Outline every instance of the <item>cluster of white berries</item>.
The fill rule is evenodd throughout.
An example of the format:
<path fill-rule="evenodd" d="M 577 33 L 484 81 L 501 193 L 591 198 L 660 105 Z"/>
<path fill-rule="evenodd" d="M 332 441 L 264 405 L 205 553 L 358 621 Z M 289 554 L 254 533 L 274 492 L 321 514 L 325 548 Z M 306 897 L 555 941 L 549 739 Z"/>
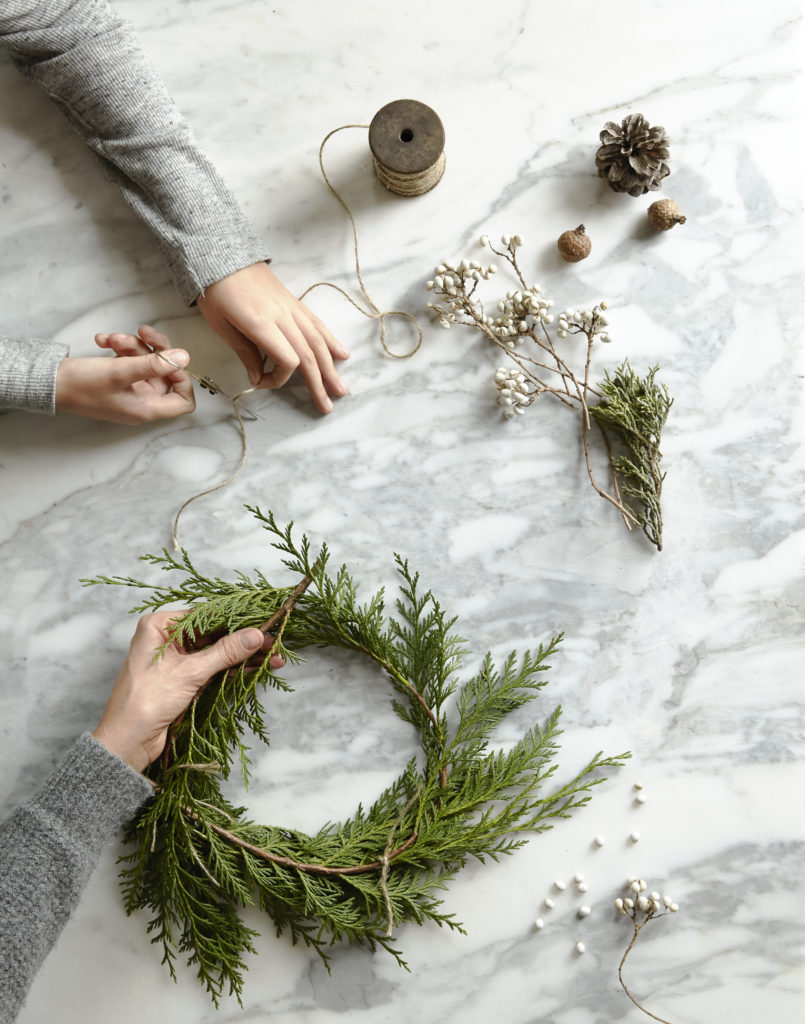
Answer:
<path fill-rule="evenodd" d="M 506 418 L 510 418 L 517 414 L 523 415 L 526 406 L 530 405 L 533 401 L 535 392 L 530 388 L 525 374 L 519 370 L 500 367 L 495 372 L 495 381 L 498 392 L 498 404 L 503 407 L 503 413 Z"/>
<path fill-rule="evenodd" d="M 627 881 L 626 887 L 632 895 L 616 898 L 614 902 L 615 909 L 621 914 L 629 916 L 634 919 L 637 912 L 641 912 L 648 918 L 669 912 L 676 913 L 680 907 L 668 896 L 652 891 L 645 895 L 647 885 L 644 880 L 631 876 Z"/>
<path fill-rule="evenodd" d="M 426 282 L 426 290 L 435 292 L 443 298 L 445 305 L 430 303 L 426 304 L 426 308 L 433 311 L 442 327 L 448 328 L 455 322 L 459 313 L 467 307 L 470 294 L 479 281 L 488 279 L 497 272 L 497 266 L 493 263 L 482 265 L 479 261 L 463 259 L 456 265 L 446 260 L 435 267 L 433 279 Z"/>
<path fill-rule="evenodd" d="M 559 338 L 565 338 L 570 333 L 582 333 L 594 335 L 602 342 L 608 343 L 612 340 L 609 334 L 599 329 L 608 326 L 608 322 L 602 312 L 607 309 L 607 303 L 602 301 L 591 310 L 563 310 L 559 317 L 557 334 Z"/>

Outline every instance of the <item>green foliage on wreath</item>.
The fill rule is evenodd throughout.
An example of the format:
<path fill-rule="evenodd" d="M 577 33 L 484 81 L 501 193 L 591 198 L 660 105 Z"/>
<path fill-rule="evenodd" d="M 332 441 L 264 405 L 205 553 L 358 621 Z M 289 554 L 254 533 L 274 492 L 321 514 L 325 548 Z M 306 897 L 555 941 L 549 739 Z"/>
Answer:
<path fill-rule="evenodd" d="M 553 783 L 560 713 L 558 707 L 507 750 L 491 748 L 490 736 L 506 716 L 537 697 L 561 635 L 525 654 L 510 653 L 499 668 L 488 653 L 476 674 L 459 688 L 456 676 L 466 647 L 438 602 L 401 557 L 395 556 L 401 585 L 396 617 L 386 614 L 382 589 L 361 605 L 356 584 L 344 565 L 331 576 L 326 544 L 314 558 L 306 536 L 299 543 L 269 515 L 249 506 L 298 580 L 296 586 L 276 587 L 259 571 L 231 582 L 199 574 L 186 553 L 142 556 L 150 563 L 183 574 L 179 585 L 155 586 L 127 577 L 101 577 L 83 581 L 146 588 L 151 594 L 132 611 L 150 611 L 178 602 L 192 609 L 173 626 L 171 639 L 189 646 L 220 633 L 250 626 L 269 627 L 276 637 L 272 649 L 293 664 L 307 646 L 333 646 L 360 653 L 380 667 L 396 692 L 392 708 L 420 735 L 421 751 L 367 810 L 360 806 L 348 821 L 324 824 L 315 835 L 251 821 L 246 808 L 234 806 L 222 795 L 220 783 L 237 768 L 249 783 L 249 732 L 268 743 L 261 694 L 266 687 L 290 688 L 269 666 L 269 655 L 256 670 L 242 665 L 215 678 L 171 729 L 163 756 L 147 770 L 156 794 L 127 829 L 126 841 L 135 848 L 123 859 L 122 884 L 127 912 L 144 909 L 152 915 L 148 926 L 174 978 L 176 957 L 185 955 L 217 1006 L 226 988 L 240 999 L 253 933 L 241 920 L 239 909 L 256 904 L 270 916 L 278 933 L 311 946 L 328 962 L 328 947 L 342 940 L 386 949 L 405 967 L 401 954 L 392 944 L 392 928 L 403 921 L 432 922 L 463 932 L 462 925 L 442 909 L 441 892 L 469 858 L 499 858 L 525 844 L 524 833 L 544 831 L 588 801 L 602 769 L 620 766 L 629 753 L 606 758 L 600 751 L 564 786 Z"/>

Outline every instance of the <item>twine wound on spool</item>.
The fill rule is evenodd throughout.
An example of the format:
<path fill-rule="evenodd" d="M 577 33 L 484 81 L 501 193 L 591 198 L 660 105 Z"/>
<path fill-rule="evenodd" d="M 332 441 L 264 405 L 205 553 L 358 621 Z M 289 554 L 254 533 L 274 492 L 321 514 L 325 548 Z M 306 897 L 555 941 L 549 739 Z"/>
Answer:
<path fill-rule="evenodd" d="M 327 134 L 320 145 L 318 156 L 321 173 L 327 187 L 345 211 L 352 227 L 356 273 L 362 295 L 368 307 L 364 308 L 341 287 L 330 282 L 318 282 L 310 286 L 298 297 L 300 302 L 317 287 L 329 287 L 340 293 L 366 318 L 380 321 L 380 342 L 385 352 L 393 358 L 403 359 L 412 357 L 422 345 L 423 333 L 419 320 L 406 311 L 382 311 L 367 289 L 361 272 L 357 224 L 347 204 L 331 182 L 324 167 L 323 156 L 324 148 L 331 137 L 339 132 L 352 128 L 368 129 L 375 174 L 382 185 L 393 193 L 406 197 L 422 195 L 430 191 L 440 180 L 445 170 L 444 142 L 445 136 L 442 122 L 432 109 L 419 101 L 405 99 L 391 102 L 380 109 L 369 124 L 351 124 L 340 126 Z M 241 443 L 241 457 L 236 470 L 224 481 L 192 496 L 180 506 L 173 523 L 172 539 L 174 550 L 180 550 L 178 535 L 179 520 L 184 511 L 193 501 L 228 486 L 239 476 L 247 461 L 248 445 L 245 427 L 238 400 L 257 389 L 250 387 L 229 398 L 237 420 Z M 417 329 L 417 341 L 409 352 L 401 354 L 393 352 L 386 343 L 386 321 L 388 317 L 398 317 L 409 320 Z M 213 382 L 171 362 L 160 352 L 160 358 L 187 372 L 212 393 L 224 393 Z"/>

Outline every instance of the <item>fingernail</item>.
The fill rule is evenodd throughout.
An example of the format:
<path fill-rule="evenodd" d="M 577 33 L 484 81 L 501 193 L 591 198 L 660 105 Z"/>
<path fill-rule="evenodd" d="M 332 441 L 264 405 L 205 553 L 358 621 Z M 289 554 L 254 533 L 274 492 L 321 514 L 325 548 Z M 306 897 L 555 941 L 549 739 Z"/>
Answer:
<path fill-rule="evenodd" d="M 345 396 L 349 391 L 348 386 L 340 378 L 335 382 L 334 391 L 341 396 Z"/>
<path fill-rule="evenodd" d="M 254 370 L 249 372 L 248 376 L 251 384 L 255 386 L 259 383 L 262 375 L 259 371 Z"/>
<path fill-rule="evenodd" d="M 184 350 L 169 350 L 162 353 L 167 359 L 176 364 L 182 366 L 186 365 L 189 361 L 189 354 Z"/>
<path fill-rule="evenodd" d="M 329 397 L 325 397 L 324 404 L 324 408 L 325 412 L 331 412 L 334 407 L 332 402 Z"/>
<path fill-rule="evenodd" d="M 253 650 L 261 646 L 263 641 L 263 634 L 259 629 L 253 628 L 245 631 L 241 633 L 240 640 L 243 647 L 248 650 Z"/>

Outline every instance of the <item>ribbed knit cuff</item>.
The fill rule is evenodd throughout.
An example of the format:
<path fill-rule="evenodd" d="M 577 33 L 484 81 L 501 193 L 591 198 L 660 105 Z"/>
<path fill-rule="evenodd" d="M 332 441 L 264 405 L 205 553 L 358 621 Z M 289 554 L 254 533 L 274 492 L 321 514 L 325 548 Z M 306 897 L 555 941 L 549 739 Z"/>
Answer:
<path fill-rule="evenodd" d="M 101 744 L 87 731 L 79 738 L 60 764 L 49 777 L 41 791 L 31 802 L 31 809 L 48 815 L 52 823 L 58 822 L 75 842 L 79 841 L 92 849 L 109 841 L 121 826 L 131 819 L 154 791 L 147 780 Z"/>
<path fill-rule="evenodd" d="M 56 375 L 60 364 L 69 351 L 68 346 L 34 338 L 0 338 L 0 408 L 14 408 L 51 415 L 55 414 Z"/>

